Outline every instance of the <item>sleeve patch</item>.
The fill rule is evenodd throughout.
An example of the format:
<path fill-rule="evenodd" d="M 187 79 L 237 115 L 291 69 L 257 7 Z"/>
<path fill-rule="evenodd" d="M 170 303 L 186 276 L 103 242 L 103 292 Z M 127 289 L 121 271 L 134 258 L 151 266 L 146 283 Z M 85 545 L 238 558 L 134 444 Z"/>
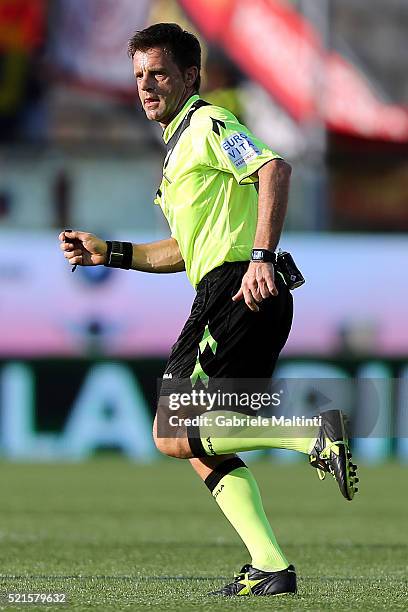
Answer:
<path fill-rule="evenodd" d="M 237 169 L 240 169 L 256 158 L 262 153 L 259 149 L 245 133 L 235 132 L 237 133 L 232 134 L 227 138 L 222 141 L 221 146 Z"/>

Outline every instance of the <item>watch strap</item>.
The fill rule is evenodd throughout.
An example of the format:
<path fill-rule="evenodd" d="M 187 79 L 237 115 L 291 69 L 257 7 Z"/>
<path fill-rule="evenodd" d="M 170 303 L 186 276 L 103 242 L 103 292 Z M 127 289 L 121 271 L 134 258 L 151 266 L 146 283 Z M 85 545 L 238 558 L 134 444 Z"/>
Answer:
<path fill-rule="evenodd" d="M 275 253 L 266 249 L 252 249 L 251 254 L 251 261 L 258 262 L 266 262 L 275 263 L 276 259 L 276 257 Z"/>

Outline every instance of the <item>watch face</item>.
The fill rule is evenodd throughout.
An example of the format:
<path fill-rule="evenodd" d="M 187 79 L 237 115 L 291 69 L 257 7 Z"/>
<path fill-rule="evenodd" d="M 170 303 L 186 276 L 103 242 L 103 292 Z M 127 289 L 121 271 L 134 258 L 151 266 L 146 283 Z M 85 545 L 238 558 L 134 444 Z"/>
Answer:
<path fill-rule="evenodd" d="M 252 260 L 262 260 L 264 255 L 263 251 L 261 250 L 253 250 L 252 253 Z"/>

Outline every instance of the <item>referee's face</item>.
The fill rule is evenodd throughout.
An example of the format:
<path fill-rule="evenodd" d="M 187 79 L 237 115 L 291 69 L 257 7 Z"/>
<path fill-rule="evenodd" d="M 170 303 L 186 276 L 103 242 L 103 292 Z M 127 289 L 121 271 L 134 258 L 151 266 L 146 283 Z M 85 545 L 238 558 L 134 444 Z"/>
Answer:
<path fill-rule="evenodd" d="M 144 51 L 136 51 L 133 60 L 134 72 L 137 84 L 139 96 L 144 110 L 148 119 L 159 122 L 164 129 L 178 113 L 186 101 L 194 92 L 194 85 L 198 71 L 196 67 L 189 68 L 183 73 L 172 58 L 171 53 L 161 48 L 154 48 Z"/>

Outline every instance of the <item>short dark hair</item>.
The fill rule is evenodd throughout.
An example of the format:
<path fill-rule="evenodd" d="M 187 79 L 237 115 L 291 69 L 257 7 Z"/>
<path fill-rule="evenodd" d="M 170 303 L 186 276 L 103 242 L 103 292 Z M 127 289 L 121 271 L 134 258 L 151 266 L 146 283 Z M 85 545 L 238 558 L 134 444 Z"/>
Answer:
<path fill-rule="evenodd" d="M 132 59 L 137 51 L 145 51 L 149 49 L 158 47 L 167 49 L 171 53 L 173 61 L 183 73 L 188 67 L 195 66 L 198 68 L 198 75 L 194 84 L 195 91 L 199 91 L 201 80 L 200 72 L 201 68 L 201 49 L 199 41 L 195 35 L 182 29 L 177 23 L 158 23 L 135 33 L 128 43 L 128 54 Z"/>

